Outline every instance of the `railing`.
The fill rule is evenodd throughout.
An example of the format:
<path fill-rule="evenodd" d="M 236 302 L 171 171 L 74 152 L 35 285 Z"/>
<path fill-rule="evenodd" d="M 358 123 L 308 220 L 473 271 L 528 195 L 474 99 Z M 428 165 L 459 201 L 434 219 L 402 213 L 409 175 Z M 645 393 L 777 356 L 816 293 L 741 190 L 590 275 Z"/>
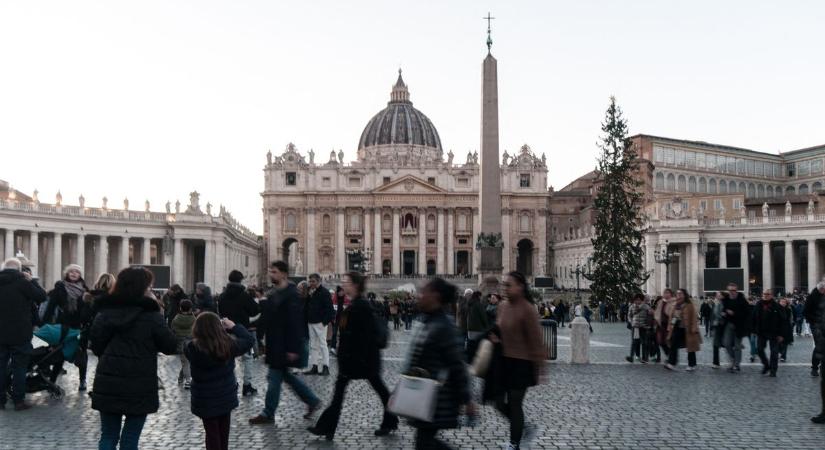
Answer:
<path fill-rule="evenodd" d="M 786 220 L 787 216 L 780 216 L 768 217 L 767 224 L 762 216 L 744 218 L 738 217 L 723 219 L 714 218 L 674 219 L 654 220 L 653 222 L 665 227 L 697 226 L 722 227 L 751 226 L 772 226 L 784 224 L 798 225 L 811 224 L 816 224 L 825 222 L 825 214 L 816 214 L 812 215 L 794 215 L 790 217 L 790 221 Z"/>

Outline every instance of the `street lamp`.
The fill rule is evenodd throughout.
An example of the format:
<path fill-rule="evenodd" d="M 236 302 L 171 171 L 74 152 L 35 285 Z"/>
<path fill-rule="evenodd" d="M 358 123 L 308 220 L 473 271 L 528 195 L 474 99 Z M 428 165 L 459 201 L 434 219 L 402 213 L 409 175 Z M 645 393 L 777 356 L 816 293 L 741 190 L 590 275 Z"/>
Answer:
<path fill-rule="evenodd" d="M 591 275 L 590 266 L 590 258 L 588 258 L 587 262 L 584 266 L 580 264 L 579 260 L 577 260 L 577 263 L 573 272 L 576 276 L 576 292 L 575 297 L 577 301 L 581 301 L 580 286 L 580 276 L 588 277 Z"/>
<path fill-rule="evenodd" d="M 670 275 L 670 270 L 669 268 L 673 261 L 680 256 L 680 252 L 672 252 L 668 247 L 667 240 L 664 245 L 654 252 L 655 261 L 660 264 L 664 264 L 666 267 L 666 274 L 665 287 L 669 287 Z"/>

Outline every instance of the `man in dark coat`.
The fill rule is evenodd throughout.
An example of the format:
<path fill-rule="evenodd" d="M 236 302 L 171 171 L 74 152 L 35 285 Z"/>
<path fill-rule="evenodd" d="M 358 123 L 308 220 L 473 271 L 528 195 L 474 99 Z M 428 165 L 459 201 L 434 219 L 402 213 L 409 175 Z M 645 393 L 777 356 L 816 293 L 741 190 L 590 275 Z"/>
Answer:
<path fill-rule="evenodd" d="M 808 303 L 814 301 L 816 305 L 809 308 L 806 303 L 806 319 L 810 324 L 815 343 L 814 356 L 820 362 L 825 356 L 825 326 L 825 308 L 823 302 L 825 302 L 825 281 L 821 281 L 814 289 L 808 299 Z M 811 418 L 811 421 L 818 424 L 825 424 L 825 375 L 820 379 L 820 394 L 822 405 L 821 413 L 817 416 Z"/>
<path fill-rule="evenodd" d="M 817 286 L 813 288 L 806 301 L 803 311 L 803 315 L 805 319 L 809 324 L 812 334 L 816 338 L 818 331 L 825 332 L 825 330 L 819 330 L 819 319 L 820 315 L 825 309 L 825 282 L 820 282 Z M 825 348 L 818 348 L 820 344 L 815 340 L 815 347 L 812 354 L 812 362 L 811 375 L 815 377 L 819 376 L 819 372 L 822 361 L 822 354 L 825 353 Z"/>
<path fill-rule="evenodd" d="M 229 319 L 233 322 L 241 325 L 247 330 L 250 326 L 250 317 L 257 315 L 259 312 L 259 305 L 255 300 L 248 292 L 246 288 L 242 283 L 244 276 L 240 271 L 233 270 L 229 273 L 228 280 L 229 282 L 224 291 L 218 298 L 218 309 L 220 313 L 220 317 Z M 242 396 L 254 395 L 258 391 L 251 385 L 253 373 L 252 355 L 250 350 L 240 357 L 243 370 L 243 383 Z"/>
<path fill-rule="evenodd" d="M 309 375 L 329 375 L 329 351 L 326 340 L 328 324 L 335 319 L 335 311 L 329 291 L 321 283 L 320 274 L 314 273 L 308 276 L 309 291 L 306 303 L 306 317 L 308 325 L 310 345 L 310 356 L 309 360 L 313 368 L 303 374 Z M 322 368 L 319 373 L 319 367 Z"/>
<path fill-rule="evenodd" d="M 17 411 L 30 408 L 25 402 L 25 381 L 27 367 L 32 350 L 33 326 L 34 311 L 38 305 L 46 300 L 46 293 L 32 277 L 30 273 L 21 271 L 22 265 L 19 259 L 11 258 L 4 262 L 3 269 L 0 273 L 0 410 L 5 409 L 9 364 L 11 364 L 12 399 Z"/>
<path fill-rule="evenodd" d="M 320 407 L 321 401 L 306 384 L 288 370 L 292 367 L 300 367 L 300 355 L 303 350 L 305 322 L 303 315 L 303 306 L 295 286 L 288 280 L 288 265 L 282 261 L 274 261 L 268 272 L 275 287 L 268 293 L 266 302 L 262 304 L 261 317 L 258 323 L 259 336 L 263 332 L 266 345 L 266 362 L 269 367 L 268 376 L 268 384 L 264 408 L 260 414 L 249 419 L 249 424 L 273 424 L 275 413 L 279 403 L 282 382 L 286 381 L 296 394 L 308 407 L 308 413 L 303 417 L 308 418 Z"/>
<path fill-rule="evenodd" d="M 722 316 L 725 323 L 723 343 L 732 362 L 729 372 L 739 372 L 742 354 L 741 339 L 749 335 L 750 331 L 749 304 L 742 293 L 738 291 L 738 284 L 729 282 L 728 287 L 729 298 L 723 299 Z"/>
<path fill-rule="evenodd" d="M 753 332 L 757 335 L 757 351 L 763 366 L 762 375 L 769 373 L 771 377 L 775 377 L 777 371 L 780 345 L 791 336 L 790 324 L 783 309 L 774 299 L 772 289 L 766 289 L 763 293 L 763 300 L 754 305 L 752 319 Z M 770 359 L 766 358 L 765 351 L 766 344 L 770 346 Z"/>

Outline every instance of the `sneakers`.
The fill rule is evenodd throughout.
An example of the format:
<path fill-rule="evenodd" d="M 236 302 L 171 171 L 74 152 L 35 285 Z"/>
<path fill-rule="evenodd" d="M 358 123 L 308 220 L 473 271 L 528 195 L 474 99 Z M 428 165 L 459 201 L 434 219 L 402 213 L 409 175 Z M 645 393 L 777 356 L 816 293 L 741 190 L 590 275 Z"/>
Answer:
<path fill-rule="evenodd" d="M 324 376 L 329 376 L 330 374 L 329 367 L 327 366 L 323 366 L 323 370 L 321 371 L 319 375 Z"/>
<path fill-rule="evenodd" d="M 675 370 L 675 366 L 672 365 L 668 363 L 664 365 L 664 368 L 668 370 L 673 371 Z"/>
<path fill-rule="evenodd" d="M 521 442 L 524 446 L 529 448 L 530 446 L 537 436 L 538 430 L 536 426 L 531 424 L 525 424 L 524 428 Z"/>
<path fill-rule="evenodd" d="M 716 370 L 721 369 L 721 365 L 717 364 L 712 364 L 711 368 Z"/>
<path fill-rule="evenodd" d="M 813 377 L 817 377 L 819 376 L 819 372 L 817 368 L 812 368 L 811 371 L 811 376 Z"/>
<path fill-rule="evenodd" d="M 320 400 L 314 405 L 308 406 L 308 408 L 307 413 L 302 417 L 306 420 L 309 420 L 315 412 L 319 409 L 321 405 L 321 401 Z"/>
<path fill-rule="evenodd" d="M 256 416 L 249 419 L 248 421 L 250 425 L 269 424 L 275 423 L 274 422 L 274 418 L 271 418 L 260 414 Z"/>
<path fill-rule="evenodd" d="M 815 416 L 810 419 L 811 421 L 812 422 L 818 424 L 825 424 L 825 413 L 822 413 L 821 415 Z"/>
<path fill-rule="evenodd" d="M 253 388 L 251 384 L 244 384 L 242 390 L 242 396 L 249 396 L 257 394 L 257 389 Z"/>
<path fill-rule="evenodd" d="M 697 369 L 696 368 L 695 366 L 690 366 L 686 368 L 686 371 L 689 372 L 693 372 Z"/>
<path fill-rule="evenodd" d="M 648 360 L 644 359 L 643 358 L 640 362 L 643 364 L 647 364 L 648 362 Z"/>
<path fill-rule="evenodd" d="M 310 370 L 303 372 L 303 375 L 319 375 L 318 369 L 317 365 L 313 365 L 311 370 Z"/>
<path fill-rule="evenodd" d="M 374 435 L 379 437 L 386 436 L 393 432 L 397 430 L 397 425 L 394 427 L 382 427 L 374 431 Z"/>
<path fill-rule="evenodd" d="M 625 357 L 625 360 L 630 363 L 633 363 L 634 362 L 634 358 L 630 356 L 626 356 L 628 357 Z"/>
<path fill-rule="evenodd" d="M 183 386 L 185 390 L 190 390 L 191 388 L 191 380 L 187 379 L 186 381 L 185 379 Z"/>
<path fill-rule="evenodd" d="M 770 368 L 767 366 L 763 367 L 763 368 L 761 372 L 761 375 L 766 375 L 770 372 Z"/>
<path fill-rule="evenodd" d="M 755 356 L 750 356 L 750 362 L 753 363 L 754 363 L 755 360 Z"/>
<path fill-rule="evenodd" d="M 334 434 L 325 432 L 316 426 L 311 426 L 313 427 L 308 427 L 306 430 L 310 433 L 316 436 L 323 436 L 328 441 L 332 441 L 334 437 Z"/>

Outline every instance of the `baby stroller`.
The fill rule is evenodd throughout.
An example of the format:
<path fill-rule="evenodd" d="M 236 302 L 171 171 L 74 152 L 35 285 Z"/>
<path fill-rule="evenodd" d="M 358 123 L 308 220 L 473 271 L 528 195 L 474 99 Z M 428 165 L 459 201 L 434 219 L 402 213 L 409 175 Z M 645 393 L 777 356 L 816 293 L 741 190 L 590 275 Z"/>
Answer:
<path fill-rule="evenodd" d="M 35 331 L 35 336 L 44 341 L 48 345 L 38 347 L 33 350 L 28 367 L 26 379 L 26 393 L 32 393 L 44 391 L 48 392 L 53 399 L 60 400 L 64 395 L 64 390 L 55 383 L 62 371 L 63 361 L 73 361 L 79 345 L 79 330 L 51 324 L 42 327 Z"/>

